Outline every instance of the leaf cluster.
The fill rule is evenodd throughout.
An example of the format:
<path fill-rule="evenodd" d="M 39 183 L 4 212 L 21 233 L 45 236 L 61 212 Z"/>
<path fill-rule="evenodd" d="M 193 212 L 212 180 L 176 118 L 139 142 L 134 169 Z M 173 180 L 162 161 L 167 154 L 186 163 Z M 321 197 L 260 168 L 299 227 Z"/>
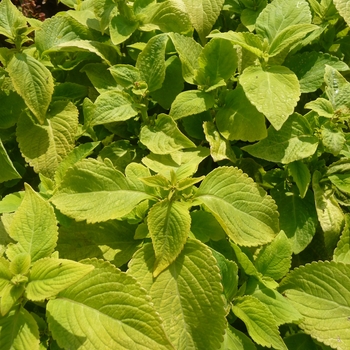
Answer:
<path fill-rule="evenodd" d="M 0 33 L 8 43 L 0 51 L 0 349 L 184 349 L 311 349 L 350 349 L 349 325 L 350 313 L 350 81 L 350 12 L 347 0 L 162 0 L 61 0 L 70 9 L 42 22 L 25 17 L 9 0 L 0 1 Z"/>

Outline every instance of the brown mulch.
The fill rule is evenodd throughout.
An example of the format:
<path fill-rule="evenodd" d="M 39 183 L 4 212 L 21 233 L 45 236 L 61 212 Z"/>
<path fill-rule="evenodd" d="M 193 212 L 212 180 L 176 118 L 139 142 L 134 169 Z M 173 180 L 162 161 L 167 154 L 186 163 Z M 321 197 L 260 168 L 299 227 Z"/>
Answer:
<path fill-rule="evenodd" d="M 61 3 L 59 5 L 56 0 L 12 0 L 12 3 L 22 10 L 23 13 L 26 17 L 39 19 L 39 20 L 43 21 L 47 18 L 51 17 L 57 13 L 57 12 L 69 9 Z"/>

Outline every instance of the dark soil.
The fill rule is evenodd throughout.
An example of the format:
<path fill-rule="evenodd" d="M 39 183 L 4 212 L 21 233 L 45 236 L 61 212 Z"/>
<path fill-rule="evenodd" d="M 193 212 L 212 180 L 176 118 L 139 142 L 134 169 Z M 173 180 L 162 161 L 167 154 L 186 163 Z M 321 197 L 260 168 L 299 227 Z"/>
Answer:
<path fill-rule="evenodd" d="M 64 11 L 68 9 L 65 5 L 61 4 L 63 3 L 58 4 L 56 0 L 12 0 L 12 3 L 22 10 L 23 13 L 26 17 L 39 19 L 39 20 L 43 21 L 47 18 L 51 17 L 60 11 Z"/>

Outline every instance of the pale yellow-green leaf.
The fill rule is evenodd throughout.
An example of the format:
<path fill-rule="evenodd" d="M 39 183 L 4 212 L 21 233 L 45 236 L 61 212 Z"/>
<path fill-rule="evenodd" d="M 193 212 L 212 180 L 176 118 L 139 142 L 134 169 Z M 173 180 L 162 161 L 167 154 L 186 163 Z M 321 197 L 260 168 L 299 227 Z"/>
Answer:
<path fill-rule="evenodd" d="M 22 252 L 24 253 L 17 254 L 13 259 L 10 264 L 9 268 L 11 272 L 13 275 L 20 274 L 26 275 L 29 271 L 31 264 L 31 255 L 26 252 Z"/>
<path fill-rule="evenodd" d="M 95 102 L 96 107 L 92 119 L 91 117 L 90 125 L 94 126 L 108 123 L 124 121 L 129 119 L 137 115 L 137 111 L 132 105 L 132 101 L 129 95 L 123 93 L 120 91 L 111 90 L 113 91 L 108 91 L 98 96 Z"/>
<path fill-rule="evenodd" d="M 191 37 L 184 36 L 176 33 L 169 33 L 168 35 L 172 41 L 181 61 L 182 67 L 182 74 L 185 81 L 191 84 L 195 84 L 195 80 L 194 78 L 196 71 L 199 66 L 198 62 L 198 58 L 202 50 L 202 46 L 198 43 Z"/>
<path fill-rule="evenodd" d="M 6 253 L 12 261 L 16 255 L 22 253 L 26 253 L 30 254 L 32 262 L 44 257 L 49 256 L 53 251 L 56 245 L 57 237 L 57 231 L 56 218 L 52 206 L 30 187 L 29 185 L 25 184 L 26 193 L 20 206 L 14 215 L 9 227 L 9 235 L 18 243 L 9 245 Z"/>
<path fill-rule="evenodd" d="M 258 299 L 250 295 L 246 295 L 236 299 L 233 304 L 232 309 L 233 313 L 245 323 L 249 334 L 256 343 L 269 348 L 272 347 L 279 350 L 288 350 L 280 335 L 277 324 L 273 315 L 266 305 Z"/>
<path fill-rule="evenodd" d="M 2 291 L 9 283 L 13 275 L 12 274 L 9 269 L 9 261 L 4 258 L 5 257 L 0 257 L 0 298 L 2 294 Z"/>
<path fill-rule="evenodd" d="M 14 281 L 13 281 L 4 288 L 1 294 L 0 305 L 1 316 L 0 317 L 5 317 L 8 312 L 13 308 L 15 304 L 19 304 L 17 299 L 21 298 L 24 293 L 25 289 L 24 283 L 20 284 L 13 284 Z M 14 280 L 15 280 L 17 276 L 14 276 L 12 280 Z M 21 275 L 17 277 L 21 278 Z"/>
<path fill-rule="evenodd" d="M 178 202 L 170 200 L 165 200 L 158 203 L 151 208 L 147 218 L 147 222 L 155 253 L 156 259 L 153 273 L 155 277 L 164 270 L 175 260 L 182 250 L 187 239 L 190 231 L 191 220 L 187 204 L 182 202 Z"/>
<path fill-rule="evenodd" d="M 217 162 L 221 160 L 228 159 L 235 163 L 236 157 L 232 149 L 229 141 L 223 138 L 219 132 L 216 128 L 214 123 L 209 121 L 203 122 L 203 127 L 205 135 L 206 140 L 209 142 L 211 155 L 214 161 Z"/>
<path fill-rule="evenodd" d="M 179 2 L 183 3 L 186 11 L 190 18 L 192 24 L 199 36 L 203 44 L 206 42 L 206 36 L 208 35 L 216 21 L 220 13 L 222 7 L 224 3 L 224 0 L 199 0 L 195 1 L 189 0 L 176 0 Z"/>
<path fill-rule="evenodd" d="M 276 280 L 278 280 L 285 276 L 289 270 L 291 266 L 292 252 L 292 248 L 286 235 L 282 230 L 275 238 L 272 242 L 265 246 L 260 250 L 258 255 L 255 261 L 255 265 L 258 271 L 265 276 L 268 276 Z"/>
<path fill-rule="evenodd" d="M 0 176 L 0 183 L 3 182 L 14 179 L 22 178 L 18 172 L 15 168 L 11 160 L 8 155 L 4 146 L 0 138 L 0 167 L 1 171 Z"/>
<path fill-rule="evenodd" d="M 199 147 L 195 148 L 182 151 L 177 151 L 170 154 L 164 155 L 160 155 L 151 153 L 147 156 L 142 159 L 142 162 L 153 171 L 162 175 L 169 179 L 171 171 L 174 171 L 178 180 L 184 179 L 194 174 L 197 170 L 200 163 L 210 154 L 208 149 L 203 147 Z"/>
<path fill-rule="evenodd" d="M 299 312 L 291 303 L 291 302 L 274 289 L 267 288 L 264 286 L 260 285 L 260 287 L 253 292 L 252 295 L 263 303 L 270 311 L 273 315 L 276 323 L 279 326 L 286 323 L 295 323 L 299 322 L 302 318 L 302 316 Z"/>
<path fill-rule="evenodd" d="M 47 177 L 53 178 L 56 170 L 59 164 L 70 152 L 73 148 L 75 143 L 75 138 L 78 127 L 78 110 L 73 103 L 66 101 L 58 101 L 53 103 L 47 115 L 47 119 L 43 125 L 38 124 L 28 114 L 24 113 L 20 116 L 17 127 L 17 138 L 21 152 L 29 164 L 33 166 L 35 171 L 41 173 Z"/>
<path fill-rule="evenodd" d="M 46 299 L 54 296 L 79 280 L 95 268 L 91 265 L 82 264 L 72 260 L 49 258 L 44 258 L 35 262 L 32 267 L 28 283 L 26 287 L 26 296 L 29 300 L 38 301 Z"/>
<path fill-rule="evenodd" d="M 339 13 L 344 19 L 348 26 L 350 26 L 350 4 L 348 0 L 333 0 L 334 4 L 337 9 Z"/>
<path fill-rule="evenodd" d="M 100 222 L 123 217 L 129 213 L 141 202 L 152 197 L 144 192 L 133 188 L 128 183 L 122 173 L 116 170 L 112 166 L 90 158 L 79 162 L 67 170 L 66 174 L 62 181 L 60 190 L 52 197 L 52 201 L 57 208 L 66 215 L 73 217 L 78 221 L 87 220 L 88 223 Z"/>
<path fill-rule="evenodd" d="M 302 266 L 293 271 L 281 282 L 279 290 L 304 317 L 298 326 L 306 333 L 321 342 L 338 350 L 348 350 L 350 346 L 349 317 L 350 313 L 350 265 L 337 262 L 320 261 Z"/>
<path fill-rule="evenodd" d="M 172 118 L 176 120 L 184 117 L 200 113 L 205 111 L 209 109 L 213 106 L 215 102 L 214 97 L 211 93 L 203 91 L 197 90 L 188 90 L 182 92 L 177 96 L 173 102 L 169 113 Z"/>
<path fill-rule="evenodd" d="M 341 236 L 333 255 L 333 260 L 337 262 L 341 262 L 343 263 L 350 264 L 350 216 L 349 214 L 345 214 L 345 224 L 344 229 Z"/>
<path fill-rule="evenodd" d="M 277 207 L 272 198 L 250 178 L 239 169 L 232 167 L 221 167 L 214 170 L 208 174 L 200 186 L 196 194 L 196 198 L 204 204 L 216 218 L 230 238 L 237 244 L 248 246 L 255 246 L 270 242 L 278 231 L 279 225 Z"/>
<path fill-rule="evenodd" d="M 188 240 L 182 252 L 174 262 L 155 279 L 153 277 L 153 267 L 155 260 L 154 252 L 151 244 L 146 245 L 136 253 L 130 263 L 128 273 L 135 277 L 138 281 L 150 294 L 156 310 L 162 318 L 165 331 L 177 350 L 217 349 L 223 340 L 223 336 L 226 325 L 224 303 L 222 296 L 221 278 L 215 259 L 208 247 L 196 240 Z"/>
<path fill-rule="evenodd" d="M 12 58 L 7 67 L 10 76 L 14 87 L 16 91 L 24 100 L 28 107 L 38 120 L 40 124 L 44 124 L 46 119 L 46 115 L 52 96 L 54 87 L 53 78 L 50 71 L 39 61 L 25 53 L 17 53 Z"/>
<path fill-rule="evenodd" d="M 17 42 L 27 25 L 25 16 L 22 13 L 10 0 L 3 0 L 0 4 L 0 34 L 5 36 L 12 40 L 15 44 L 21 44 L 21 42 Z"/>
<path fill-rule="evenodd" d="M 266 116 L 276 130 L 279 130 L 290 114 L 292 114 L 300 96 L 300 88 L 297 76 L 292 71 L 285 67 L 281 66 L 272 66 L 265 68 L 258 66 L 251 66 L 246 68 L 240 78 L 240 82 L 248 99 L 258 110 Z"/>
<path fill-rule="evenodd" d="M 165 334 L 160 317 L 156 312 L 148 294 L 133 278 L 106 262 L 94 259 L 83 261 L 87 264 L 95 266 L 94 270 L 70 287 L 62 292 L 54 299 L 49 301 L 47 306 L 48 324 L 53 337 L 60 347 L 84 350 L 108 349 L 129 350 L 133 349 L 146 350 L 154 349 L 161 350 L 175 350 Z"/>
<path fill-rule="evenodd" d="M 184 148 L 190 148 L 195 147 L 195 144 L 182 133 L 177 126 L 174 120 L 169 116 L 165 114 L 160 114 L 157 118 L 154 125 L 146 125 L 141 128 L 140 140 L 143 144 L 147 146 L 150 151 L 156 154 L 168 154 L 172 152 L 177 151 Z"/>
<path fill-rule="evenodd" d="M 39 331 L 38 326 L 34 318 L 27 310 L 22 307 L 17 307 L 12 309 L 6 317 L 0 317 L 0 348 L 4 350 L 8 350 L 12 349 L 17 350 L 39 350 Z"/>
<path fill-rule="evenodd" d="M 46 51 L 45 50 L 45 54 L 49 54 L 53 55 L 58 52 L 72 52 L 76 53 L 81 52 L 89 52 L 94 54 L 98 56 L 110 66 L 118 62 L 118 52 L 116 48 L 112 45 L 97 41 L 83 40 L 74 40 L 72 41 L 64 42 Z"/>
<path fill-rule="evenodd" d="M 313 175 L 312 180 L 312 185 L 314 193 L 316 210 L 319 222 L 324 233 L 324 239 L 326 248 L 328 252 L 332 252 L 336 245 L 342 229 L 344 222 L 344 214 L 341 208 L 336 200 L 332 189 L 330 188 L 325 189 L 321 186 L 320 181 L 322 176 L 320 172 L 316 170 Z"/>

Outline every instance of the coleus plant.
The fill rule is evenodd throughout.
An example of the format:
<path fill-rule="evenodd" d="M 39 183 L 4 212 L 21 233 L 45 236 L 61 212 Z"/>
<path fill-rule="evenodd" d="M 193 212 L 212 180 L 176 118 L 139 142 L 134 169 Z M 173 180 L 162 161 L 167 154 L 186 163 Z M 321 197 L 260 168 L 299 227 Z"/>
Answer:
<path fill-rule="evenodd" d="M 9 0 L 0 1 L 0 33 L 7 44 L 0 48 L 0 182 L 1 241 L 0 274 L 0 348 L 7 349 L 257 349 L 264 347 L 279 349 L 348 349 L 350 345 L 350 255 L 349 250 L 350 160 L 349 135 L 350 84 L 348 80 L 350 13 L 346 0 L 247 0 L 155 1 L 69 0 L 61 1 L 72 9 L 42 22 L 24 17 Z"/>

